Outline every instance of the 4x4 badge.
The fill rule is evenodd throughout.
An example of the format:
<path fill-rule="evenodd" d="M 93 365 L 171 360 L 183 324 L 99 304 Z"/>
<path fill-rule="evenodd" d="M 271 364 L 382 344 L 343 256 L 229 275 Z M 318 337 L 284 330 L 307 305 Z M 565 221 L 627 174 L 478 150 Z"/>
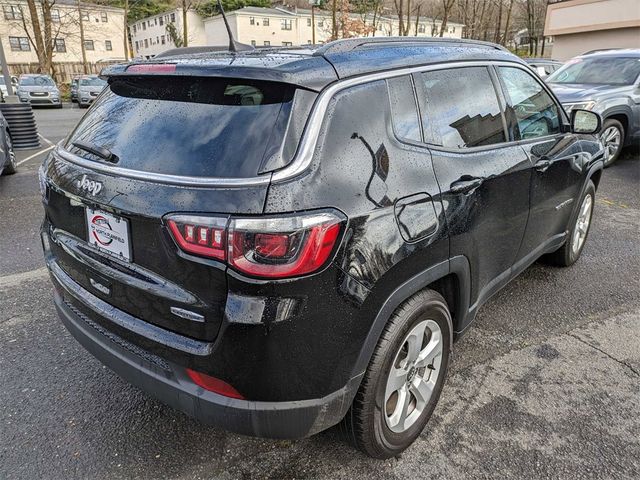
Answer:
<path fill-rule="evenodd" d="M 101 191 L 103 186 L 101 182 L 97 181 L 91 180 L 85 175 L 83 175 L 82 179 L 78 180 L 78 188 L 86 191 L 92 195 L 95 196 Z"/>

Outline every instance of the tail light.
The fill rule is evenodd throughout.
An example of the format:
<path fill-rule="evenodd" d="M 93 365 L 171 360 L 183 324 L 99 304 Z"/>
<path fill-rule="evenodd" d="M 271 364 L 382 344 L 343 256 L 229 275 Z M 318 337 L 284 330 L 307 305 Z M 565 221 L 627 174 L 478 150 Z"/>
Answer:
<path fill-rule="evenodd" d="M 227 218 L 176 215 L 168 218 L 167 223 L 174 238 L 180 248 L 186 252 L 217 259 L 224 260 L 226 253 L 226 232 Z"/>
<path fill-rule="evenodd" d="M 326 264 L 333 251 L 339 237 L 341 226 L 345 220 L 343 216 L 331 211 L 291 216 L 251 218 L 221 218 L 177 215 L 168 217 L 167 222 L 174 238 L 179 247 L 186 252 L 226 261 L 235 270 L 253 276 L 265 278 L 283 278 L 304 275 L 316 271 Z"/>

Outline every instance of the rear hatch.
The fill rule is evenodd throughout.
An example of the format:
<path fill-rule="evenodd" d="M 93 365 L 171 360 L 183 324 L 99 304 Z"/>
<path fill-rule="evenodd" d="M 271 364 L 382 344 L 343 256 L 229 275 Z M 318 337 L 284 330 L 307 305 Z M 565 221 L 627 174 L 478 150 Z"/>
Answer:
<path fill-rule="evenodd" d="M 73 132 L 52 154 L 44 164 L 46 228 L 49 232 L 52 258 L 65 273 L 92 294 L 128 314 L 171 331 L 197 339 L 210 341 L 215 338 L 223 317 L 227 290 L 225 265 L 215 260 L 191 256 L 178 249 L 163 219 L 168 213 L 261 214 L 271 175 L 264 172 L 265 164 L 280 164 L 286 130 L 296 94 L 296 88 L 284 83 L 213 78 L 138 76 L 114 78 Z"/>

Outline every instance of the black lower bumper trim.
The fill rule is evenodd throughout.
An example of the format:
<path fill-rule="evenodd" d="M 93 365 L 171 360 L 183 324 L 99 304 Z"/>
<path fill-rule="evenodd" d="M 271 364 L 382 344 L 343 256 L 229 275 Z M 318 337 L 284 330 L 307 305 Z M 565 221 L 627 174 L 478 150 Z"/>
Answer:
<path fill-rule="evenodd" d="M 259 437 L 289 439 L 302 438 L 316 433 L 337 424 L 345 415 L 360 383 L 361 377 L 355 377 L 342 389 L 322 398 L 287 402 L 261 402 L 233 399 L 204 390 L 193 383 L 186 375 L 183 368 L 161 359 L 161 364 L 137 352 L 138 347 L 128 348 L 127 341 L 111 333 L 107 335 L 92 321 L 87 322 L 84 315 L 64 300 L 63 285 L 58 284 L 55 299 L 56 308 L 63 323 L 74 337 L 93 355 L 123 378 L 167 404 L 205 423 L 217 426 L 237 433 Z"/>

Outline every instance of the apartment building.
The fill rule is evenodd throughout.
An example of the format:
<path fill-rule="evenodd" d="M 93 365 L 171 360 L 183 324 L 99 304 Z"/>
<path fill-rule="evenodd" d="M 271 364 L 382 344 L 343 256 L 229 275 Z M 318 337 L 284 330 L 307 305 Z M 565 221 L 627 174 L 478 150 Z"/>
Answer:
<path fill-rule="evenodd" d="M 295 46 L 313 43 L 315 29 L 315 43 L 324 43 L 330 39 L 332 26 L 331 15 L 328 11 L 315 10 L 312 21 L 311 10 L 305 9 L 289 10 L 282 8 L 246 7 L 226 13 L 234 38 L 239 42 L 256 46 Z M 167 33 L 167 22 L 175 22 L 178 33 L 182 32 L 181 11 L 177 10 L 141 20 L 131 25 L 130 29 L 135 55 L 144 58 L 149 58 L 174 46 Z M 217 16 L 203 19 L 196 13 L 191 10 L 188 20 L 189 46 L 228 46 L 228 37 L 222 16 Z M 439 35 L 441 22 L 424 17 L 420 17 L 416 28 L 415 19 L 411 21 L 410 35 L 434 37 Z M 377 20 L 376 36 L 393 36 L 399 34 L 398 18 L 384 16 Z M 454 38 L 462 38 L 463 24 L 449 22 L 443 37 Z M 353 18 L 361 18 L 368 26 L 373 24 L 373 15 L 354 15 Z"/>
<path fill-rule="evenodd" d="M 640 2 L 636 0 L 552 0 L 547 8 L 544 34 L 554 36 L 554 43 L 551 54 L 555 58 L 563 61 L 592 50 L 611 48 L 638 48 L 640 44 Z"/>
<path fill-rule="evenodd" d="M 77 63 L 82 61 L 82 53 L 80 35 L 80 10 L 84 31 L 84 43 L 87 61 L 93 63 L 125 59 L 124 41 L 124 30 L 126 26 L 123 9 L 93 4 L 81 4 L 79 9 L 76 0 L 56 0 L 51 12 L 54 47 L 53 58 L 54 64 Z M 9 66 L 38 63 L 37 53 L 29 37 L 33 38 L 32 24 L 26 0 L 0 0 L 1 9 L 0 36 Z M 36 7 L 39 11 L 40 25 L 44 24 L 40 3 L 36 1 Z"/>
<path fill-rule="evenodd" d="M 280 8 L 245 7 L 226 14 L 235 37 L 239 42 L 258 46 L 290 46 L 312 44 L 315 30 L 315 43 L 325 43 L 331 37 L 332 23 L 331 13 L 317 9 L 312 17 L 311 10 L 305 9 L 288 10 Z M 228 40 L 222 17 L 216 16 L 204 20 L 205 34 L 208 45 L 227 45 Z M 412 19 L 409 35 L 424 37 L 435 37 L 439 35 L 441 22 L 422 16 L 417 23 Z M 383 16 L 376 20 L 376 36 L 399 36 L 399 23 L 397 17 Z M 461 38 L 464 24 L 449 22 L 443 36 L 447 38 Z M 352 19 L 360 19 L 367 25 L 373 25 L 373 15 L 359 15 L 353 14 Z"/>
<path fill-rule="evenodd" d="M 176 47 L 169 32 L 173 28 L 180 39 L 183 34 L 183 14 L 181 9 L 175 9 L 170 11 L 149 17 L 131 24 L 129 28 L 134 57 L 150 58 L 161 52 Z M 192 10 L 188 10 L 187 15 L 187 38 L 190 46 L 207 45 L 202 17 Z"/>

